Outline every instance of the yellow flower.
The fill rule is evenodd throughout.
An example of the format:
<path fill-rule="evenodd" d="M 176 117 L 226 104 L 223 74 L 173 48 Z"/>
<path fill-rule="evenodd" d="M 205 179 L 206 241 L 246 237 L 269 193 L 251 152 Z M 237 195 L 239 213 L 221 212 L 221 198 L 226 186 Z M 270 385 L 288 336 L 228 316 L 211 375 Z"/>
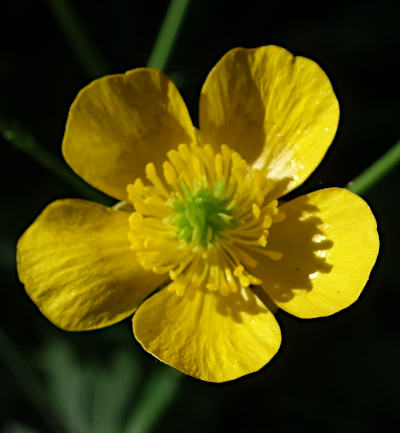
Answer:
<path fill-rule="evenodd" d="M 374 217 L 364 200 L 343 188 L 327 188 L 279 204 L 278 199 L 304 182 L 322 159 L 336 132 L 339 116 L 338 103 L 328 78 L 316 63 L 275 46 L 267 46 L 255 49 L 232 49 L 210 71 L 201 91 L 199 110 L 199 131 L 194 128 L 183 100 L 172 82 L 160 71 L 144 68 L 95 80 L 80 92 L 71 107 L 63 142 L 63 153 L 68 164 L 91 185 L 119 200 L 131 203 L 113 208 L 79 199 L 59 200 L 49 205 L 23 235 L 18 244 L 18 273 L 29 295 L 45 316 L 58 327 L 68 330 L 90 330 L 113 324 L 134 313 L 133 330 L 136 338 L 146 350 L 162 361 L 191 376 L 213 382 L 228 381 L 260 369 L 275 355 L 281 343 L 280 328 L 270 308 L 274 305 L 298 317 L 309 318 L 331 315 L 356 301 L 368 279 L 378 253 L 379 243 Z"/>

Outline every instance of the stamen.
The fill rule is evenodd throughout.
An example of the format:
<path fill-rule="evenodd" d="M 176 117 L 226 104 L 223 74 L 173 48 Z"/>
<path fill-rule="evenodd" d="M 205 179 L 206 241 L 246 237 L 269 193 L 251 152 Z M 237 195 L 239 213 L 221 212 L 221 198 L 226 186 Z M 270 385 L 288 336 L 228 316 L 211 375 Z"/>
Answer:
<path fill-rule="evenodd" d="M 155 167 L 153 163 L 150 163 L 146 165 L 145 169 L 146 173 L 146 177 L 148 178 L 164 197 L 169 197 L 169 193 L 168 192 L 159 178 L 156 172 Z"/>
<path fill-rule="evenodd" d="M 286 215 L 279 210 L 277 201 L 268 199 L 268 195 L 273 195 L 274 182 L 267 178 L 264 172 L 250 168 L 240 155 L 224 144 L 217 154 L 208 143 L 203 146 L 180 144 L 177 150 L 168 151 L 168 160 L 162 164 L 163 180 L 158 174 L 154 163 L 146 165 L 146 177 L 151 184 L 145 186 L 140 178 L 127 187 L 129 199 L 135 210 L 129 217 L 130 230 L 129 239 L 138 261 L 143 267 L 157 273 L 167 273 L 171 280 L 168 289 L 180 296 L 194 297 L 197 290 L 215 291 L 224 296 L 240 291 L 245 287 L 262 282 L 248 271 L 256 267 L 261 256 L 274 260 L 281 260 L 282 252 L 267 249 L 270 227 L 284 220 Z"/>

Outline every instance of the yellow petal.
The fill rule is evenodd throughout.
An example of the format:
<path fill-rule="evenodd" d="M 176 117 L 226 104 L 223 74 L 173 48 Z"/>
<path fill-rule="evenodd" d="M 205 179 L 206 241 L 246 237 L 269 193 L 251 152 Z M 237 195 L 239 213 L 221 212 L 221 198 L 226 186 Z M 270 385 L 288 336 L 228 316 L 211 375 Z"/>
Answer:
<path fill-rule="evenodd" d="M 210 382 L 222 382 L 232 380 L 260 369 L 273 357 L 279 348 L 281 340 L 280 328 L 273 315 L 257 297 L 248 288 L 239 293 L 223 296 L 218 293 L 201 290 L 197 290 L 193 301 L 186 296 L 180 297 L 166 288 L 146 300 L 138 309 L 133 319 L 133 328 L 135 336 L 144 349 L 162 361 L 186 374 Z"/>
<path fill-rule="evenodd" d="M 294 56 L 285 49 L 275 46 L 266 46 L 261 48 L 251 49 L 236 48 L 230 51 L 220 60 L 207 77 L 201 93 L 200 104 L 200 126 L 203 142 L 218 146 L 223 143 L 235 149 L 250 163 L 256 168 L 266 170 L 267 176 L 278 182 L 281 193 L 292 190 L 306 179 L 321 161 L 335 135 L 339 118 L 339 106 L 330 82 L 320 67 L 310 59 Z"/>
<path fill-rule="evenodd" d="M 165 159 L 166 152 L 182 143 L 190 143 L 194 138 L 194 130 L 186 106 L 174 84 L 161 72 L 153 69 L 139 68 L 123 74 L 107 76 L 96 80 L 80 91 L 70 109 L 63 142 L 63 153 L 66 160 L 73 170 L 90 184 L 104 192 L 120 200 L 127 199 L 126 186 L 138 177 L 144 177 L 145 164 L 150 161 L 158 165 Z"/>
<path fill-rule="evenodd" d="M 260 257 L 260 264 L 255 273 L 263 282 L 263 287 L 275 303 L 285 311 L 302 318 L 311 318 L 330 315 L 347 307 L 357 300 L 367 281 L 378 254 L 379 242 L 375 219 L 369 207 L 363 199 L 345 189 L 337 188 L 327 188 L 299 197 L 279 207 L 287 216 L 286 221 L 272 225 L 268 242 L 268 248 L 278 250 L 283 253 L 282 260 L 274 261 Z"/>
<path fill-rule="evenodd" d="M 24 283 L 27 293 L 47 318 L 58 327 L 68 330 L 87 330 L 103 327 L 119 321 L 131 314 L 143 300 L 152 291 L 165 279 L 143 270 L 136 260 L 128 239 L 128 213 L 114 210 L 98 204 L 82 200 L 60 200 L 50 204 L 20 238 L 17 249 L 18 272 L 20 280 Z"/>

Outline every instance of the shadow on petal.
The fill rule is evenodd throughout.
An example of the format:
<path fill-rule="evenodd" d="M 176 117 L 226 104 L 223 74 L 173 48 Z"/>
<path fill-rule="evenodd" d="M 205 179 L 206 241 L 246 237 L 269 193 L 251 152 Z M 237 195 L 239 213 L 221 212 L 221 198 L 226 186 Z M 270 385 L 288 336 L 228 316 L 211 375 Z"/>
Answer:
<path fill-rule="evenodd" d="M 256 294 L 249 289 L 242 288 L 239 292 L 230 294 L 226 296 L 222 296 L 219 292 L 213 294 L 216 298 L 216 309 L 219 314 L 223 316 L 228 316 L 237 323 L 243 323 L 242 315 L 256 315 L 260 313 L 265 313 L 266 307 Z"/>
<path fill-rule="evenodd" d="M 286 302 L 294 297 L 296 291 L 311 291 L 313 287 L 313 281 L 321 274 L 326 274 L 332 271 L 333 265 L 327 261 L 328 252 L 333 246 L 333 241 L 324 234 L 324 223 L 319 216 L 320 208 L 308 202 L 308 196 L 302 196 L 295 200 L 294 207 L 290 202 L 282 207 L 287 216 L 284 222 L 274 224 L 271 228 L 267 249 L 280 251 L 284 254 L 280 261 L 273 261 L 267 258 L 258 256 L 259 264 L 254 273 L 263 280 L 263 287 L 271 298 L 276 302 Z"/>
<path fill-rule="evenodd" d="M 239 53 L 240 58 L 236 63 L 227 65 L 228 69 L 215 76 L 212 82 L 212 88 L 207 91 L 203 88 L 201 95 L 200 110 L 200 127 L 204 143 L 209 143 L 217 149 L 222 144 L 226 144 L 233 149 L 239 152 L 243 158 L 250 163 L 256 160 L 262 154 L 266 139 L 264 127 L 266 112 L 265 101 L 253 76 L 251 60 Z M 234 103 L 230 102 L 232 95 L 247 95 L 246 98 L 236 98 Z M 224 101 L 224 106 L 214 105 L 219 100 Z M 225 105 L 229 106 L 229 110 L 225 110 Z M 229 125 L 228 129 L 225 125 Z"/>
<path fill-rule="evenodd" d="M 294 179 L 291 177 L 285 177 L 283 178 L 278 180 L 274 179 L 274 185 L 270 192 L 265 196 L 265 202 L 269 202 L 273 200 L 279 199 L 280 197 L 284 196 L 289 187 L 290 183 L 292 183 Z"/>

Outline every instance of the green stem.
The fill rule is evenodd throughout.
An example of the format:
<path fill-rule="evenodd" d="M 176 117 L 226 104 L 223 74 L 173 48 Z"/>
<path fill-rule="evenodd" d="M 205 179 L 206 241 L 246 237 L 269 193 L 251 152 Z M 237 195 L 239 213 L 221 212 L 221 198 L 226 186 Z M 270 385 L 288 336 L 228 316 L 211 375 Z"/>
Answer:
<path fill-rule="evenodd" d="M 48 0 L 48 3 L 59 26 L 62 30 L 75 54 L 88 76 L 92 78 L 104 75 L 109 72 L 109 67 L 91 38 L 89 33 L 70 1 L 66 0 Z"/>
<path fill-rule="evenodd" d="M 400 161 L 400 140 L 388 151 L 357 177 L 347 185 L 347 189 L 357 194 L 363 194 L 392 170 Z"/>
<path fill-rule="evenodd" d="M 160 30 L 147 64 L 148 67 L 157 68 L 157 69 L 164 70 L 180 28 L 190 0 L 171 0 L 170 4 Z"/>
<path fill-rule="evenodd" d="M 153 427 L 168 407 L 177 391 L 181 380 L 184 376 L 179 372 L 167 366 L 160 366 L 147 383 L 142 395 L 134 411 L 127 424 L 126 433 L 145 433 L 150 432 Z"/>
<path fill-rule="evenodd" d="M 0 117 L 0 133 L 5 139 L 14 144 L 16 148 L 28 154 L 42 166 L 57 176 L 62 180 L 68 184 L 83 196 L 91 200 L 105 204 L 110 205 L 114 204 L 114 201 L 105 195 L 88 185 L 65 164 L 40 145 L 32 136 L 17 126 L 10 124 Z"/>
<path fill-rule="evenodd" d="M 0 330 L 0 358 L 8 369 L 13 375 L 22 389 L 42 416 L 44 421 L 52 432 L 57 432 L 61 431 L 57 421 L 53 419 L 51 410 L 47 402 L 44 397 L 46 394 L 43 390 L 43 385 L 35 375 L 26 359 L 21 355 L 12 342 L 2 330 Z"/>

